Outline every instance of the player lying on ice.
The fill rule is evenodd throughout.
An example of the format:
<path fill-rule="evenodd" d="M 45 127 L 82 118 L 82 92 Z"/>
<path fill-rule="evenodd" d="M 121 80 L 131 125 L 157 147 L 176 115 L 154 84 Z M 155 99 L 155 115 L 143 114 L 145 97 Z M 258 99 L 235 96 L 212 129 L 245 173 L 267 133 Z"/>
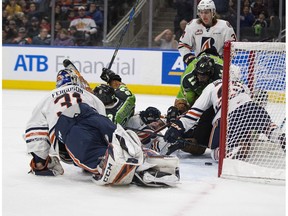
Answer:
<path fill-rule="evenodd" d="M 223 64 L 223 60 L 219 56 L 219 55 L 214 47 L 212 47 L 200 53 L 187 67 L 181 77 L 180 88 L 175 100 L 174 105 L 169 108 L 167 114 L 167 120 L 171 122 L 175 121 L 179 115 L 186 113 L 193 105 L 198 97 L 202 94 L 203 89 L 210 83 L 218 79 L 222 78 Z M 212 128 L 211 123 L 215 114 L 214 110 L 212 106 L 204 111 L 201 117 L 197 123 L 197 127 L 193 130 L 191 130 L 185 134 L 183 138 L 187 139 L 195 145 L 188 145 L 181 149 L 182 151 L 190 153 L 195 156 L 204 154 L 205 150 L 206 150 L 205 146 L 208 146 L 209 138 Z"/>
<path fill-rule="evenodd" d="M 93 181 L 99 185 L 112 184 L 129 184 L 133 182 L 140 185 L 155 186 L 175 186 L 179 181 L 179 161 L 177 157 L 168 157 L 160 156 L 152 150 L 144 150 L 138 137 L 133 131 L 129 130 L 125 131 L 121 125 L 112 123 L 106 116 L 104 104 L 94 95 L 85 89 L 86 85 L 81 76 L 73 70 L 67 68 L 58 72 L 56 88 L 52 91 L 36 106 L 28 123 L 26 128 L 25 137 L 28 152 L 33 157 L 30 163 L 31 173 L 42 176 L 52 176 L 63 175 L 64 171 L 57 155 L 49 153 L 51 147 L 58 151 L 58 142 L 64 143 L 66 149 L 73 161 L 75 165 L 91 173 Z"/>
<path fill-rule="evenodd" d="M 231 95 L 229 99 L 229 107 L 233 107 L 228 113 L 230 121 L 228 123 L 229 132 L 226 145 L 231 157 L 239 157 L 239 153 L 244 151 L 245 153 L 242 159 L 244 159 L 249 151 L 251 136 L 254 134 L 264 133 L 268 138 L 272 142 L 280 144 L 281 148 L 286 152 L 286 134 L 274 123 L 273 123 L 270 116 L 264 107 L 253 101 L 250 96 L 250 93 L 247 87 L 239 81 L 239 76 L 235 71 L 231 82 L 229 91 Z M 219 140 L 220 125 L 219 123 L 221 116 L 222 83 L 221 78 L 208 85 L 194 104 L 186 114 L 178 120 L 176 120 L 166 132 L 164 139 L 170 143 L 174 143 L 190 129 L 194 127 L 201 116 L 210 106 L 213 106 L 216 113 L 211 123 L 214 128 L 210 136 L 211 141 L 208 146 L 212 149 L 211 154 L 213 159 L 218 160 Z M 243 115 L 245 109 L 250 111 Z M 250 129 L 248 134 L 246 129 Z M 240 114 L 242 118 L 238 118 Z"/>
<path fill-rule="evenodd" d="M 161 112 L 156 108 L 151 106 L 141 111 L 135 113 L 135 104 L 136 98 L 135 96 L 122 81 L 121 77 L 117 74 L 116 74 L 111 70 L 103 67 L 103 71 L 101 75 L 101 79 L 107 83 L 96 86 L 93 91 L 95 96 L 96 96 L 104 103 L 106 110 L 107 115 L 112 122 L 121 124 L 124 128 L 128 128 L 132 130 L 136 131 L 143 145 L 147 148 L 153 149 L 163 155 L 166 152 L 164 146 L 167 146 L 167 143 L 160 137 L 150 136 L 152 135 L 148 134 L 158 130 L 161 131 L 161 128 L 165 129 L 165 119 L 161 116 Z"/>

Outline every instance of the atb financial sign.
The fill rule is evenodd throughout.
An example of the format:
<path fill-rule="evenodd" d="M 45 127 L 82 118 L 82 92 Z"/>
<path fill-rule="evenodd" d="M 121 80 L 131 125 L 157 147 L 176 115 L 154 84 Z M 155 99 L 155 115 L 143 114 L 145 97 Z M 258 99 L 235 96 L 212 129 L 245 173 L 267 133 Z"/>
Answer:
<path fill-rule="evenodd" d="M 178 51 L 176 52 L 163 52 L 162 55 L 162 84 L 174 84 L 179 85 L 181 76 L 183 73 L 186 67 L 185 62 L 184 64 L 183 60 Z"/>

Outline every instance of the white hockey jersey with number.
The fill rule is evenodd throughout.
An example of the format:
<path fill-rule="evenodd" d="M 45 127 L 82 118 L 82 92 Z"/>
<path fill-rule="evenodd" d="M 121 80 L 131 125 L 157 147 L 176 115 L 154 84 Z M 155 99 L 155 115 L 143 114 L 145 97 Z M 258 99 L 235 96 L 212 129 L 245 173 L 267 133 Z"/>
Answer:
<path fill-rule="evenodd" d="M 178 49 L 182 57 L 194 50 L 196 56 L 201 52 L 206 49 L 211 48 L 213 45 L 221 56 L 223 55 L 223 47 L 225 41 L 236 41 L 236 36 L 234 31 L 232 27 L 229 22 L 223 20 L 217 19 L 217 23 L 213 26 L 207 29 L 202 23 L 199 23 L 198 19 L 194 19 L 187 24 L 185 30 L 184 34 L 180 37 L 179 42 Z"/>
<path fill-rule="evenodd" d="M 28 152 L 37 152 L 38 156 L 44 159 L 48 156 L 50 147 L 55 144 L 56 140 L 55 139 L 54 128 L 57 121 L 62 112 L 69 107 L 75 104 L 80 103 L 85 103 L 89 105 L 97 110 L 99 114 L 106 116 L 105 106 L 98 98 L 89 92 L 84 89 L 77 86 L 71 85 L 61 87 L 52 91 L 37 105 L 33 111 L 32 116 L 28 122 L 26 127 L 25 136 Z"/>
<path fill-rule="evenodd" d="M 203 91 L 199 98 L 195 102 L 191 108 L 180 120 L 183 124 L 186 131 L 193 127 L 197 122 L 200 118 L 204 111 L 206 111 L 209 107 L 213 106 L 215 112 L 215 116 L 211 124 L 214 124 L 221 116 L 221 112 L 222 90 L 222 81 L 223 80 L 219 79 L 208 85 Z M 228 101 L 229 99 L 229 109 L 228 113 L 232 112 L 238 107 L 242 105 L 251 100 L 250 94 L 248 88 L 240 82 L 235 81 L 230 84 L 229 96 Z"/>

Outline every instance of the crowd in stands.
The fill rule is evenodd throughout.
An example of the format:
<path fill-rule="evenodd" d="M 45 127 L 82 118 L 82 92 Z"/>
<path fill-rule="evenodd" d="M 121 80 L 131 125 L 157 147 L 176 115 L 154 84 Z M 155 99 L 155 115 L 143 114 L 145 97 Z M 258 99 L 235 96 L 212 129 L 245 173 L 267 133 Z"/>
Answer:
<path fill-rule="evenodd" d="M 52 16 L 52 5 L 50 0 L 2 0 L 2 44 L 35 45 L 75 46 L 101 46 L 103 37 L 104 12 L 103 8 L 104 4 L 104 0 L 56 0 L 54 9 L 55 13 L 54 20 L 55 25 L 51 26 Z M 131 9 L 132 0 L 119 1 L 115 0 L 108 0 L 108 31 L 124 16 L 127 11 Z"/>
<path fill-rule="evenodd" d="M 51 13 L 52 9 L 50 0 L 2 0 L 2 44 L 14 44 L 25 45 L 29 44 L 36 45 L 75 46 L 102 46 L 104 14 L 103 10 L 104 0 L 56 0 L 55 7 L 55 25 L 51 27 Z M 279 0 L 241 0 L 240 32 L 241 36 L 244 40 L 255 41 L 259 40 L 265 36 L 271 35 L 275 37 L 280 28 L 280 22 L 278 16 Z M 194 8 L 194 0 L 169 0 L 169 5 L 175 9 L 177 13 L 174 20 L 174 28 L 173 32 L 177 41 L 178 41 L 184 30 L 187 23 L 193 18 Z M 116 25 L 120 18 L 124 16 L 134 4 L 134 0 L 125 0 L 121 1 L 115 0 L 108 0 L 108 32 Z M 237 8 L 237 0 L 214 0 L 219 18 L 229 21 L 236 32 Z M 285 4 L 282 9 L 285 15 Z"/>
<path fill-rule="evenodd" d="M 277 37 L 280 29 L 279 16 L 278 10 L 279 8 L 279 0 L 241 0 L 240 17 L 240 26 L 241 40 L 248 41 L 257 41 L 265 39 L 265 37 Z M 179 40 L 180 36 L 183 31 L 183 27 L 192 19 L 194 12 L 194 0 L 173 0 L 172 6 L 175 8 L 177 13 L 174 20 L 174 33 L 176 37 L 176 40 Z M 213 0 L 216 6 L 217 16 L 221 19 L 227 20 L 233 27 L 236 32 L 237 25 L 237 0 Z M 283 5 L 283 14 L 285 14 L 285 5 Z M 200 0 L 198 0 L 197 3 L 198 4 Z"/>

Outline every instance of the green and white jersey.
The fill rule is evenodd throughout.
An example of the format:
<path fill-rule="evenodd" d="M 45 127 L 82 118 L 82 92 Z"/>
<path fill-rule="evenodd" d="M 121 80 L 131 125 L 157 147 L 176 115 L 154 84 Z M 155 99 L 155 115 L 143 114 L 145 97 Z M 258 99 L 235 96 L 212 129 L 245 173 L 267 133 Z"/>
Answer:
<path fill-rule="evenodd" d="M 180 89 L 176 97 L 176 99 L 183 99 L 187 101 L 191 107 L 199 96 L 200 96 L 204 88 L 209 84 L 218 79 L 222 79 L 223 65 L 223 61 L 220 57 L 209 54 L 204 53 L 202 54 L 196 58 L 189 64 L 184 72 L 181 77 L 180 88 Z M 212 76 L 207 84 L 207 85 L 200 85 L 200 84 L 197 78 L 194 70 L 198 61 L 202 58 L 204 54 L 205 55 L 208 56 L 214 60 L 215 64 L 214 72 L 213 77 Z"/>
<path fill-rule="evenodd" d="M 107 116 L 112 122 L 116 124 L 118 123 L 123 126 L 124 126 L 129 119 L 129 118 L 133 116 L 135 111 L 135 106 L 136 98 L 134 94 L 128 89 L 126 85 L 122 85 L 117 89 L 115 91 L 116 101 L 117 102 L 110 106 L 105 106 L 106 110 Z"/>

